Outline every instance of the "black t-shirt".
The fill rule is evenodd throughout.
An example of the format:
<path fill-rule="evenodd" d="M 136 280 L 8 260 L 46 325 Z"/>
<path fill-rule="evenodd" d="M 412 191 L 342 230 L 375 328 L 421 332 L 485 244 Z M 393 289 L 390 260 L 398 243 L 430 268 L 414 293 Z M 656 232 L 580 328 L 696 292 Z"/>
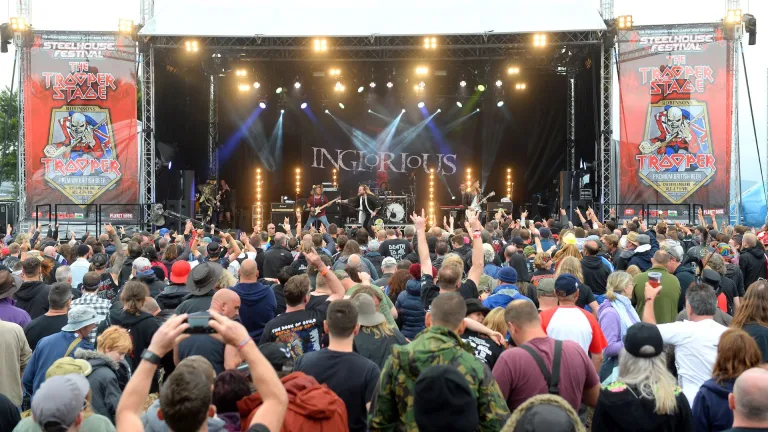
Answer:
<path fill-rule="evenodd" d="M 16 406 L 4 395 L 0 393 L 0 430 L 5 431 L 12 431 L 21 420 L 20 413 Z"/>
<path fill-rule="evenodd" d="M 279 315 L 268 322 L 264 328 L 259 344 L 270 342 L 281 342 L 286 344 L 290 347 L 293 358 L 296 359 L 306 353 L 318 351 L 322 348 L 323 332 L 323 326 L 329 302 L 323 302 L 314 307 L 299 311 L 289 312 Z"/>
<path fill-rule="evenodd" d="M 382 257 L 391 257 L 400 262 L 404 257 L 413 251 L 411 243 L 404 239 L 390 239 L 384 241 L 380 244 L 379 251 Z"/>
<path fill-rule="evenodd" d="M 593 302 L 597 302 L 591 289 L 587 286 L 583 284 L 580 284 L 579 289 L 578 298 L 576 302 L 576 306 L 583 308 L 587 305 Z"/>
<path fill-rule="evenodd" d="M 461 336 L 463 341 L 469 344 L 473 348 L 476 358 L 486 364 L 492 370 L 497 360 L 504 350 L 504 348 L 492 340 L 471 330 L 465 330 Z"/>
<path fill-rule="evenodd" d="M 392 355 L 392 345 L 407 345 L 408 341 L 405 337 L 397 328 L 392 328 L 393 334 L 392 336 L 383 335 L 377 338 L 372 332 L 364 331 L 362 328 L 354 338 L 354 351 L 377 364 L 378 368 L 383 368 L 385 361 Z"/>
<path fill-rule="evenodd" d="M 371 401 L 379 380 L 380 369 L 374 362 L 356 353 L 341 352 L 325 349 L 309 353 L 299 358 L 295 365 L 295 371 L 300 371 L 315 378 L 321 384 L 325 384 L 344 401 L 347 409 L 349 429 L 351 432 L 367 430 L 367 411 L 366 404 Z"/>
<path fill-rule="evenodd" d="M 225 370 L 224 361 L 224 355 L 225 345 L 221 342 L 206 334 L 193 334 L 178 344 L 177 348 L 178 352 L 179 361 L 194 355 L 199 355 L 207 359 L 211 364 L 217 375 Z"/>
<path fill-rule="evenodd" d="M 24 330 L 28 342 L 31 349 L 34 350 L 38 342 L 43 338 L 60 332 L 63 327 L 67 325 L 68 319 L 67 314 L 53 316 L 41 315 L 30 322 Z"/>
<path fill-rule="evenodd" d="M 434 283 L 434 279 L 432 275 L 426 274 L 428 275 L 422 275 L 421 282 L 422 287 L 421 296 L 422 304 L 427 312 L 430 308 L 432 302 L 439 294 L 440 289 Z M 477 286 L 474 281 L 468 279 L 462 283 L 458 291 L 464 299 L 469 299 L 473 298 L 477 299 L 479 295 Z"/>
<path fill-rule="evenodd" d="M 112 302 L 119 298 L 118 292 L 119 288 L 115 282 L 111 274 L 107 271 L 101 275 L 99 285 L 98 284 L 97 296 L 104 299 L 108 300 Z"/>
<path fill-rule="evenodd" d="M 314 309 L 320 307 L 326 307 L 328 306 L 323 304 L 328 302 L 329 295 L 310 295 L 310 299 L 306 306 L 306 309 Z"/>

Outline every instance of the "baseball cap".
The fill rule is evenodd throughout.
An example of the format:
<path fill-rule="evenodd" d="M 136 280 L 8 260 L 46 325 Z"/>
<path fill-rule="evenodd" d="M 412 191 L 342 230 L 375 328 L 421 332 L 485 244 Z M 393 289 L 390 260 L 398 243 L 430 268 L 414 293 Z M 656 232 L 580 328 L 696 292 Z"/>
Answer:
<path fill-rule="evenodd" d="M 207 251 L 209 256 L 217 255 L 220 251 L 220 247 L 219 243 L 214 242 L 210 242 L 207 246 Z"/>
<path fill-rule="evenodd" d="M 628 353 L 636 357 L 647 358 L 652 358 L 660 355 L 663 351 L 663 340 L 660 331 L 656 325 L 640 322 L 628 327 L 624 342 L 624 346 Z"/>
<path fill-rule="evenodd" d="M 701 281 L 711 286 L 717 290 L 721 283 L 721 275 L 717 272 L 709 268 L 705 268 L 702 272 L 701 277 Z"/>
<path fill-rule="evenodd" d="M 138 257 L 133 261 L 132 268 L 134 269 L 136 276 L 147 276 L 152 273 L 153 273 L 150 262 L 147 258 L 143 257 Z"/>
<path fill-rule="evenodd" d="M 555 289 L 558 293 L 562 292 L 566 295 L 571 295 L 577 291 L 580 284 L 578 279 L 574 276 L 570 274 L 562 274 L 556 279 L 555 284 Z"/>
<path fill-rule="evenodd" d="M 370 327 L 378 325 L 386 321 L 384 315 L 377 311 L 373 298 L 367 294 L 360 294 L 353 299 L 353 303 L 356 307 L 358 311 L 358 323 L 363 326 L 368 326 Z"/>
<path fill-rule="evenodd" d="M 412 264 L 409 268 L 409 272 L 411 276 L 415 279 L 420 280 L 422 274 L 421 269 L 421 265 L 419 264 Z M 436 277 L 438 272 L 436 267 L 432 266 L 432 277 Z"/>
<path fill-rule="evenodd" d="M 518 246 L 522 246 L 524 245 L 524 241 L 521 236 L 516 236 L 511 239 L 511 241 L 512 243 Z"/>
<path fill-rule="evenodd" d="M 381 263 L 382 268 L 387 268 L 394 267 L 397 265 L 397 261 L 392 257 L 385 257 L 382 261 L 382 265 Z"/>
<path fill-rule="evenodd" d="M 4 247 L 1 253 L 2 257 L 6 257 L 6 256 L 10 255 L 10 251 L 8 247 Z"/>
<path fill-rule="evenodd" d="M 550 296 L 555 296 L 555 278 L 545 278 L 540 280 L 537 289 L 537 293 Z"/>
<path fill-rule="evenodd" d="M 95 269 L 104 269 L 109 261 L 109 259 L 107 255 L 103 253 L 98 253 L 93 256 L 92 260 L 92 264 L 93 264 Z"/>
<path fill-rule="evenodd" d="M 73 425 L 85 406 L 87 394 L 90 390 L 89 382 L 84 376 L 74 373 L 61 376 L 54 376 L 46 380 L 35 393 L 31 403 L 32 416 L 39 427 L 44 431 L 66 431 Z"/>
<path fill-rule="evenodd" d="M 523 251 L 523 255 L 526 257 L 528 257 L 531 255 L 535 255 L 536 253 L 536 249 L 532 246 L 526 246 Z"/>
<path fill-rule="evenodd" d="M 479 419 L 477 407 L 477 399 L 473 394 L 466 379 L 455 367 L 447 365 L 435 365 L 427 368 L 420 373 L 414 384 L 413 397 L 413 407 L 414 417 L 419 431 L 443 431 L 448 430 L 465 431 L 476 430 L 479 424 Z"/>
<path fill-rule="evenodd" d="M 101 279 L 101 275 L 95 272 L 87 272 L 83 277 L 82 287 L 86 290 L 92 291 L 96 290 L 99 286 Z"/>
<path fill-rule="evenodd" d="M 161 228 L 159 231 L 159 235 L 162 237 L 169 233 L 169 229 L 165 228 Z"/>
<path fill-rule="evenodd" d="M 188 278 L 189 274 L 191 270 L 191 266 L 188 261 L 181 260 L 176 262 L 172 265 L 171 272 L 169 280 L 173 283 L 178 284 L 185 284 Z"/>
<path fill-rule="evenodd" d="M 269 342 L 259 346 L 259 350 L 264 356 L 276 371 L 280 372 L 285 370 L 285 368 L 292 360 L 290 348 L 285 344 L 277 342 Z"/>

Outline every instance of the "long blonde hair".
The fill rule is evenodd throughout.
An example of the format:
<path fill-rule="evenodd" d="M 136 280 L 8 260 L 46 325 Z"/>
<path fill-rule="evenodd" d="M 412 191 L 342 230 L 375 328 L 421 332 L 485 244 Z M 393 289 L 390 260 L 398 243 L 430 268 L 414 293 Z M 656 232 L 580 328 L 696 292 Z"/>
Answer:
<path fill-rule="evenodd" d="M 626 384 L 635 386 L 643 398 L 655 400 L 655 413 L 661 415 L 671 415 L 677 411 L 676 391 L 677 385 L 675 378 L 667 369 L 665 355 L 660 355 L 650 358 L 635 357 L 623 348 L 619 354 L 619 380 Z"/>
<path fill-rule="evenodd" d="M 488 313 L 483 321 L 483 325 L 484 325 L 491 330 L 502 334 L 506 334 L 507 330 L 506 323 L 504 317 L 505 308 L 500 307 L 496 307 Z"/>
<path fill-rule="evenodd" d="M 573 244 L 565 244 L 561 249 L 557 251 L 553 257 L 554 262 L 559 262 L 564 259 L 568 257 L 572 257 L 579 261 L 583 258 L 579 251 L 577 246 Z"/>
<path fill-rule="evenodd" d="M 393 336 L 394 333 L 391 327 L 387 322 L 388 321 L 384 321 L 378 325 L 372 326 L 361 326 L 359 330 L 365 333 L 372 334 L 376 338 L 382 338 L 388 336 Z"/>
<path fill-rule="evenodd" d="M 633 277 L 629 273 L 622 271 L 617 271 L 610 274 L 607 280 L 607 284 L 605 296 L 608 300 L 613 301 L 616 299 L 616 294 L 624 294 L 625 289 L 628 285 L 633 284 Z"/>
<path fill-rule="evenodd" d="M 567 256 L 560 262 L 558 264 L 557 270 L 555 274 L 555 278 L 556 278 L 563 274 L 570 274 L 574 276 L 582 283 L 584 283 L 584 279 L 581 265 L 578 259 L 570 256 Z"/>

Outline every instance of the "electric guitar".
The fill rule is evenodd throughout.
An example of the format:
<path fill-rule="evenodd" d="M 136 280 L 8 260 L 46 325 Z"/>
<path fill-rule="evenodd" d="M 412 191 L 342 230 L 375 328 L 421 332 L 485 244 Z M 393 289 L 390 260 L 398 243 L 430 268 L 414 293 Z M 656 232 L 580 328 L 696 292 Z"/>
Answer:
<path fill-rule="evenodd" d="M 482 205 L 489 199 L 494 196 L 495 196 L 495 192 L 490 192 L 488 195 L 481 199 L 477 201 L 472 203 L 472 205 L 470 205 L 470 208 L 477 212 L 482 212 Z"/>
<path fill-rule="evenodd" d="M 340 200 L 342 198 L 340 197 L 337 198 L 319 207 L 314 208 L 314 216 L 316 216 L 321 212 L 327 207 L 331 205 L 335 202 Z"/>

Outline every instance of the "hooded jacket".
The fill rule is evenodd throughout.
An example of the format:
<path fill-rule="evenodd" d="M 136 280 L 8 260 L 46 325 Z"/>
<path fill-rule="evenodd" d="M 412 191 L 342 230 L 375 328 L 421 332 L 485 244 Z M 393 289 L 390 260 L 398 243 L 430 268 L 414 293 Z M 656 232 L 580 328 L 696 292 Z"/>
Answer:
<path fill-rule="evenodd" d="M 116 362 L 101 352 L 81 349 L 77 349 L 74 354 L 75 358 L 85 360 L 89 362 L 92 368 L 91 372 L 87 377 L 92 393 L 92 399 L 91 404 L 95 412 L 108 418 L 114 423 L 116 411 L 122 392 L 130 378 L 131 374 L 128 364 L 125 362 Z"/>
<path fill-rule="evenodd" d="M 384 258 L 378 251 L 369 251 L 365 254 L 365 258 L 369 260 L 380 276 L 382 274 L 381 265 Z"/>
<path fill-rule="evenodd" d="M 611 272 L 606 266 L 601 257 L 597 256 L 584 256 L 581 261 L 582 272 L 584 280 L 583 283 L 591 288 L 595 295 L 601 294 L 605 294 L 607 285 L 607 279 Z"/>
<path fill-rule="evenodd" d="M 491 295 L 482 302 L 485 307 L 492 309 L 498 307 L 505 307 L 513 300 L 530 300 L 529 298 L 520 293 L 515 285 L 507 284 L 503 284 L 496 287 L 493 291 Z"/>
<path fill-rule="evenodd" d="M 182 302 L 185 296 L 189 295 L 189 291 L 185 285 L 180 285 L 172 284 L 165 287 L 161 293 L 155 298 L 161 310 L 175 310 Z"/>
<path fill-rule="evenodd" d="M 269 321 L 275 317 L 277 305 L 275 296 L 273 290 L 269 287 L 257 282 L 248 283 L 244 282 L 240 282 L 231 289 L 240 297 L 241 303 L 239 315 L 242 323 L 248 331 L 250 336 L 255 340 L 259 340 L 264 328 Z"/>
<path fill-rule="evenodd" d="M 447 328 L 433 326 L 418 335 L 414 341 L 407 345 L 392 347 L 393 354 L 387 361 L 382 371 L 378 390 L 371 403 L 369 425 L 371 430 L 391 430 L 391 425 L 405 426 L 397 430 L 418 430 L 414 415 L 413 394 L 416 380 L 422 371 L 433 365 L 449 365 L 455 367 L 464 377 L 477 401 L 477 411 L 480 422 L 478 430 L 501 430 L 510 414 L 504 397 L 489 368 L 476 358 L 471 347 L 463 342 L 457 334 Z"/>
<path fill-rule="evenodd" d="M 101 335 L 107 328 L 113 325 L 117 325 L 129 331 L 133 344 L 132 352 L 126 356 L 126 360 L 131 367 L 131 371 L 135 371 L 141 361 L 140 357 L 143 352 L 149 345 L 154 334 L 159 327 L 159 324 L 153 315 L 142 311 L 137 316 L 122 310 L 122 303 L 114 304 L 106 318 L 99 325 L 97 331 L 97 335 Z"/>
<path fill-rule="evenodd" d="M 41 281 L 25 281 L 21 286 L 13 295 L 14 300 L 16 300 L 16 307 L 25 310 L 30 316 L 32 320 L 46 313 L 49 308 L 48 296 L 50 291 L 50 286 Z"/>
<path fill-rule="evenodd" d="M 143 426 L 145 432 L 170 432 L 170 430 L 165 422 L 159 419 L 157 415 L 160 405 L 159 398 L 148 408 L 146 412 L 142 414 L 141 419 Z M 207 427 L 209 432 L 227 432 L 225 421 L 216 417 L 209 417 L 207 420 Z"/>
<path fill-rule="evenodd" d="M 695 431 L 717 431 L 729 429 L 733 422 L 733 413 L 728 404 L 728 396 L 733 390 L 734 380 L 726 380 L 722 384 L 718 384 L 715 379 L 709 379 L 702 384 L 694 400 L 693 407 Z"/>
<path fill-rule="evenodd" d="M 743 275 L 744 282 L 744 286 L 748 287 L 760 278 L 766 278 L 766 261 L 764 249 L 757 247 L 753 248 L 747 248 L 742 250 L 739 256 L 739 267 Z"/>
<path fill-rule="evenodd" d="M 293 261 L 293 257 L 290 251 L 284 246 L 273 246 L 264 254 L 263 275 L 260 271 L 261 277 L 272 278 L 277 278 L 278 274 L 283 267 L 292 265 Z"/>
<path fill-rule="evenodd" d="M 135 279 L 147 285 L 149 289 L 150 293 L 150 297 L 155 298 L 162 292 L 167 285 L 164 281 L 159 280 L 153 272 L 145 276 L 137 276 Z"/>
<path fill-rule="evenodd" d="M 743 275 L 738 265 L 730 263 L 726 265 L 726 271 L 725 276 L 734 282 L 736 286 L 738 296 L 742 298 L 745 294 L 745 288 Z"/>
<path fill-rule="evenodd" d="M 400 328 L 401 333 L 407 338 L 411 340 L 415 338 L 425 327 L 425 316 L 426 312 L 420 299 L 421 293 L 421 283 L 416 280 L 408 280 L 406 284 L 405 290 L 399 293 L 395 303 L 395 307 L 398 313 L 398 321 L 401 323 Z"/>
<path fill-rule="evenodd" d="M 679 281 L 680 285 L 680 297 L 678 301 L 678 311 L 685 309 L 685 296 L 687 288 L 694 282 L 696 277 L 693 267 L 690 265 L 684 265 L 682 264 L 678 266 L 673 274 Z"/>
<path fill-rule="evenodd" d="M 129 280 L 132 272 L 132 265 L 136 257 L 127 256 L 124 260 L 120 272 L 118 282 L 118 284 L 121 288 Z"/>
<path fill-rule="evenodd" d="M 675 390 L 677 409 L 675 415 L 659 415 L 655 413 L 655 400 L 635 397 L 640 392 L 634 388 L 630 389 L 626 384 L 618 381 L 601 389 L 597 404 L 592 419 L 592 431 L 601 431 L 612 432 L 616 431 L 647 432 L 659 432 L 688 431 L 692 430 L 693 419 L 689 403 L 679 386 Z"/>
<path fill-rule="evenodd" d="M 312 377 L 301 372 L 294 372 L 280 379 L 288 395 L 288 404 L 282 427 L 280 432 L 301 432 L 305 431 L 322 432 L 334 432 L 348 430 L 348 417 L 345 404 L 338 396 L 325 385 L 321 385 Z M 237 404 L 240 414 L 242 430 L 247 430 L 253 415 L 263 402 L 260 393 L 255 393 L 240 400 Z"/>

